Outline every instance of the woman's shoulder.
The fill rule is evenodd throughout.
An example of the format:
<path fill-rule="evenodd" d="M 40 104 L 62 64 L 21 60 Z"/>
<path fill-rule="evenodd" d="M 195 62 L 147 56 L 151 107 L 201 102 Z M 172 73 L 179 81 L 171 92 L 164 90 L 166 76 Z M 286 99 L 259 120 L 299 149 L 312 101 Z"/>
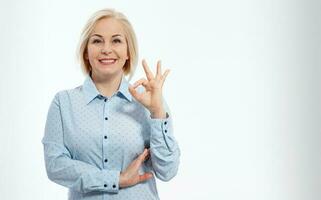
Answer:
<path fill-rule="evenodd" d="M 62 89 L 57 91 L 54 95 L 54 99 L 56 99 L 60 101 L 69 100 L 67 99 L 74 98 L 80 95 L 82 90 L 82 85 L 79 85 L 79 86 L 72 88 Z"/>

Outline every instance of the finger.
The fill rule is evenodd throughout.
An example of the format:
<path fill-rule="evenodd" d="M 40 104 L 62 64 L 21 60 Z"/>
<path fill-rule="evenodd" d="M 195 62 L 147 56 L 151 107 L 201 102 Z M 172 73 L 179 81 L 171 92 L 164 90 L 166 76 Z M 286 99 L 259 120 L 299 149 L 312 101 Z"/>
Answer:
<path fill-rule="evenodd" d="M 131 93 L 131 95 L 137 99 L 141 98 L 140 97 L 140 94 L 136 91 L 134 87 L 130 85 L 128 88 L 130 93 Z"/>
<path fill-rule="evenodd" d="M 145 60 L 144 58 L 142 61 L 142 63 L 146 76 L 148 80 L 150 80 L 154 78 L 154 76 L 152 72 L 149 68 L 146 61 Z"/>
<path fill-rule="evenodd" d="M 133 167 L 134 165 L 137 170 L 142 164 L 143 163 L 146 156 L 145 154 L 147 154 L 147 149 L 143 149 L 145 150 L 140 154 L 136 156 L 136 158 L 132 161 Z"/>
<path fill-rule="evenodd" d="M 148 80 L 146 80 L 141 83 L 144 87 L 146 87 L 148 86 Z"/>
<path fill-rule="evenodd" d="M 142 78 L 140 79 L 133 84 L 133 87 L 136 88 L 140 85 L 141 85 L 148 80 L 144 79 L 146 78 Z"/>
<path fill-rule="evenodd" d="M 161 73 L 162 75 L 161 70 L 161 60 L 158 60 L 157 64 L 157 68 L 156 77 L 161 77 Z"/>
<path fill-rule="evenodd" d="M 145 148 L 143 152 L 140 156 L 139 159 L 141 163 L 143 163 L 148 155 L 149 155 L 149 151 Z"/>
<path fill-rule="evenodd" d="M 153 177 L 153 174 L 149 172 L 146 173 L 142 175 L 139 175 L 139 182 L 142 182 L 147 180 Z"/>
<path fill-rule="evenodd" d="M 147 156 L 146 156 L 144 161 L 147 161 L 150 157 L 150 149 L 147 150 L 148 152 Z"/>
<path fill-rule="evenodd" d="M 143 85 L 141 86 L 145 87 L 146 90 L 150 90 L 150 86 L 148 80 L 147 80 L 144 78 L 143 78 L 139 80 L 134 83 L 133 88 L 136 89 L 139 85 Z"/>
<path fill-rule="evenodd" d="M 143 156 L 144 158 L 144 156 L 147 152 L 147 148 L 144 148 L 143 152 L 139 154 L 139 155 L 137 159 L 142 159 Z"/>
<path fill-rule="evenodd" d="M 162 79 L 162 84 L 163 84 L 170 71 L 171 70 L 167 69 L 162 76 L 161 81 Z"/>

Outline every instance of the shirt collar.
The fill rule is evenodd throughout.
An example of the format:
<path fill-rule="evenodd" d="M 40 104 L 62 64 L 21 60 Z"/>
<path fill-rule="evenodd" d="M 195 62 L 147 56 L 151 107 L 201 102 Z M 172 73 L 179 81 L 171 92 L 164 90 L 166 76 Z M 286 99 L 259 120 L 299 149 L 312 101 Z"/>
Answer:
<path fill-rule="evenodd" d="M 128 101 L 132 101 L 132 96 L 129 91 L 128 89 L 129 87 L 129 83 L 125 77 L 126 76 L 122 76 L 122 78 L 120 86 L 117 93 L 118 96 L 125 97 Z"/>
<path fill-rule="evenodd" d="M 103 95 L 100 94 L 100 93 L 97 89 L 92 79 L 89 74 L 88 74 L 83 84 L 83 88 L 85 97 L 86 104 L 90 103 L 92 100 L 98 96 L 100 99 Z M 125 76 L 122 76 L 122 78 L 120 86 L 116 94 L 117 96 L 121 97 L 125 97 L 128 101 L 132 101 L 132 97 L 128 90 L 129 84 L 130 83 L 126 80 Z"/>

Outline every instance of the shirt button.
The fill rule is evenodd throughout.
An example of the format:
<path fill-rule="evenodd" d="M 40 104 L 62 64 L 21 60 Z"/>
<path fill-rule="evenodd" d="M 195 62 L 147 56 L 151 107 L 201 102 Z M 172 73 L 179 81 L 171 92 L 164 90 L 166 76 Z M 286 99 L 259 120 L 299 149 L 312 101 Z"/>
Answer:
<path fill-rule="evenodd" d="M 106 162 L 109 160 L 107 159 L 103 160 Z"/>
<path fill-rule="evenodd" d="M 107 136 L 104 136 L 105 139 L 107 139 Z"/>
<path fill-rule="evenodd" d="M 104 184 L 104 187 L 107 187 L 107 184 Z"/>
<path fill-rule="evenodd" d="M 111 187 L 116 188 L 116 185 L 115 184 Z"/>
<path fill-rule="evenodd" d="M 107 116 L 106 118 L 105 116 L 105 120 L 108 120 Z"/>
<path fill-rule="evenodd" d="M 106 100 L 108 99 L 104 99 L 104 102 L 108 101 Z"/>
<path fill-rule="evenodd" d="M 167 133 L 167 130 L 165 130 L 165 133 Z"/>
<path fill-rule="evenodd" d="M 165 121 L 164 123 L 166 126 L 167 122 L 167 121 Z"/>

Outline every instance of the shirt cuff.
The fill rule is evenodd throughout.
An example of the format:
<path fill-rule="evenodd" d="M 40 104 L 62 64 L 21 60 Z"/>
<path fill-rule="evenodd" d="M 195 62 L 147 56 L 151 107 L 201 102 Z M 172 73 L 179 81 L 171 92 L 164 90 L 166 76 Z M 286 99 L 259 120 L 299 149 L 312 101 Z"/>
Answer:
<path fill-rule="evenodd" d="M 173 134 L 173 128 L 171 116 L 166 112 L 166 118 L 164 119 L 151 118 L 149 123 L 150 123 L 151 132 L 150 141 L 150 147 L 155 149 L 165 147 L 170 152 L 174 152 L 176 149 L 176 145 L 177 147 Z"/>
<path fill-rule="evenodd" d="M 169 115 L 166 111 L 166 118 L 150 118 L 150 124 L 152 132 L 152 133 L 156 133 L 159 137 L 163 137 L 163 134 L 168 135 L 170 131 L 169 132 L 169 127 L 170 119 Z"/>
<path fill-rule="evenodd" d="M 118 193 L 119 189 L 119 181 L 120 171 L 114 170 L 103 169 L 103 173 L 104 179 L 103 179 L 104 181 L 103 186 L 106 192 L 113 193 Z"/>

